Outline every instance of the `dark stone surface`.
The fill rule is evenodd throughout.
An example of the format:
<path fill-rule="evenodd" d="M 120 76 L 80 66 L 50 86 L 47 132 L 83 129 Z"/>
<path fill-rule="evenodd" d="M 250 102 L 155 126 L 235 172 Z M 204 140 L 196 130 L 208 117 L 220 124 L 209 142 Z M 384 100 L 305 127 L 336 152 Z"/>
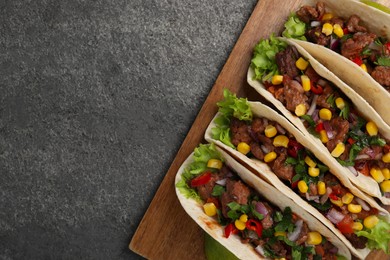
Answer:
<path fill-rule="evenodd" d="M 128 244 L 186 134 L 252 11 L 257 1 L 199 0 L 174 0 L 86 1 L 82 0 L 60 1 L 52 0 L 38 1 L 2 0 L 0 6 L 0 177 L 0 259 L 135 259 L 140 258 L 128 249 Z"/>

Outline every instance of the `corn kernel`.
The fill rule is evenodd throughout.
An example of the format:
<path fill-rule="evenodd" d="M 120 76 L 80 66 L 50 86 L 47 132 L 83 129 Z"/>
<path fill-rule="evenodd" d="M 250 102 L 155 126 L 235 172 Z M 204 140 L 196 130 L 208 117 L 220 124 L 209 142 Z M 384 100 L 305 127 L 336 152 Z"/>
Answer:
<path fill-rule="evenodd" d="M 301 104 L 297 105 L 295 109 L 295 113 L 298 117 L 302 116 L 306 114 L 307 110 L 306 106 L 304 104 Z"/>
<path fill-rule="evenodd" d="M 301 78 L 302 86 L 304 90 L 304 91 L 308 92 L 306 91 L 310 91 L 311 87 L 311 85 L 310 78 L 306 75 L 301 75 Z"/>
<path fill-rule="evenodd" d="M 340 207 L 342 207 L 344 205 L 341 199 L 337 198 L 339 199 L 334 200 L 330 198 L 330 201 L 334 204 Z"/>
<path fill-rule="evenodd" d="M 385 180 L 389 180 L 390 178 L 390 170 L 388 168 L 384 168 L 381 170 L 383 175 L 385 179 Z"/>
<path fill-rule="evenodd" d="M 308 190 L 308 186 L 305 181 L 301 180 L 298 182 L 298 188 L 301 193 L 306 193 Z"/>
<path fill-rule="evenodd" d="M 333 27 L 333 32 L 340 38 L 344 36 L 344 32 L 342 28 L 339 24 L 334 24 Z"/>
<path fill-rule="evenodd" d="M 339 97 L 337 99 L 336 97 L 335 103 L 338 109 L 339 107 L 340 111 L 342 109 L 345 107 L 345 103 L 343 99 L 344 98 Z"/>
<path fill-rule="evenodd" d="M 386 163 L 390 163 L 390 152 L 386 153 L 386 154 L 382 156 L 382 161 Z"/>
<path fill-rule="evenodd" d="M 207 166 L 207 167 L 211 168 L 220 169 L 222 168 L 223 164 L 221 160 L 215 159 L 210 159 L 209 161 L 208 159 Z"/>
<path fill-rule="evenodd" d="M 323 181 L 319 181 L 317 184 L 317 190 L 319 195 L 324 195 L 326 192 L 326 185 Z"/>
<path fill-rule="evenodd" d="M 277 130 L 275 126 L 271 125 L 267 125 L 264 132 L 266 136 L 266 137 L 270 138 L 274 137 L 277 133 Z"/>
<path fill-rule="evenodd" d="M 317 177 L 319 175 L 320 171 L 320 169 L 318 168 L 313 167 L 309 167 L 308 172 L 308 174 L 312 177 Z"/>
<path fill-rule="evenodd" d="M 345 149 L 345 144 L 341 142 L 339 142 L 336 146 L 331 153 L 332 156 L 336 158 L 340 156 L 340 155 L 344 153 Z"/>
<path fill-rule="evenodd" d="M 370 171 L 370 173 L 373 178 L 376 182 L 380 183 L 384 181 L 384 177 L 381 170 L 377 168 L 371 168 Z"/>
<path fill-rule="evenodd" d="M 327 143 L 329 140 L 327 135 L 326 130 L 321 130 L 320 133 L 320 139 L 322 143 Z"/>
<path fill-rule="evenodd" d="M 367 217 L 363 220 L 363 222 L 364 226 L 369 229 L 372 229 L 379 221 L 378 217 L 374 215 L 372 215 Z"/>
<path fill-rule="evenodd" d="M 354 195 L 348 192 L 344 195 L 343 194 L 342 201 L 344 204 L 350 204 L 352 201 L 354 197 Z"/>
<path fill-rule="evenodd" d="M 248 221 L 248 216 L 246 214 L 242 214 L 239 219 L 241 221 L 245 223 Z"/>
<path fill-rule="evenodd" d="M 304 160 L 307 165 L 311 167 L 315 167 L 316 165 L 316 163 L 308 156 L 306 156 Z"/>
<path fill-rule="evenodd" d="M 240 221 L 242 220 L 237 219 L 236 221 L 235 219 L 235 227 L 239 230 L 244 230 L 246 226 L 245 222 Z"/>
<path fill-rule="evenodd" d="M 384 192 L 390 192 L 390 180 L 386 180 L 381 183 L 380 184 L 381 190 Z"/>
<path fill-rule="evenodd" d="M 322 33 L 323 33 L 327 36 L 331 35 L 333 31 L 333 26 L 329 23 L 324 23 L 322 29 Z"/>
<path fill-rule="evenodd" d="M 279 135 L 275 137 L 273 141 L 273 145 L 276 147 L 283 147 L 287 148 L 288 146 L 289 140 L 287 136 L 283 135 Z"/>
<path fill-rule="evenodd" d="M 303 58 L 301 56 L 296 62 L 296 67 L 301 70 L 303 71 L 304 70 L 308 67 L 309 64 L 310 63 Z"/>
<path fill-rule="evenodd" d="M 364 63 L 360 65 L 361 69 L 363 69 L 363 71 L 368 72 L 366 64 L 365 65 Z"/>
<path fill-rule="evenodd" d="M 278 85 L 282 83 L 283 81 L 283 76 L 281 75 L 275 75 L 271 77 L 273 78 L 272 79 L 271 81 L 273 85 Z"/>
<path fill-rule="evenodd" d="M 307 238 L 306 243 L 310 245 L 317 245 L 321 244 L 322 240 L 322 237 L 320 233 L 315 231 L 311 231 L 313 232 L 309 232 Z"/>
<path fill-rule="evenodd" d="M 354 222 L 352 227 L 353 229 L 354 230 L 359 231 L 363 229 L 363 224 L 359 222 Z"/>
<path fill-rule="evenodd" d="M 237 149 L 239 152 L 245 155 L 250 151 L 250 147 L 247 143 L 243 142 L 242 142 L 238 144 Z"/>
<path fill-rule="evenodd" d="M 378 128 L 374 122 L 370 121 L 366 124 L 366 129 L 368 133 L 370 136 L 374 136 L 378 134 Z"/>
<path fill-rule="evenodd" d="M 280 236 L 286 237 L 287 235 L 287 233 L 283 231 L 278 231 L 274 233 L 274 235 L 275 237 Z"/>
<path fill-rule="evenodd" d="M 335 16 L 331 13 L 325 13 L 322 17 L 322 21 L 325 21 L 330 20 Z"/>
<path fill-rule="evenodd" d="M 273 152 L 270 152 L 264 156 L 264 162 L 269 163 L 267 162 L 271 162 L 276 159 L 277 155 L 276 153 L 272 151 Z"/>
<path fill-rule="evenodd" d="M 358 204 L 354 204 L 350 203 L 352 204 L 348 204 L 348 211 L 354 214 L 360 213 L 362 209 L 362 206 Z"/>
<path fill-rule="evenodd" d="M 320 109 L 319 113 L 319 117 L 324 120 L 330 120 L 332 117 L 332 113 L 329 109 L 325 108 L 321 108 L 323 109 Z"/>
<path fill-rule="evenodd" d="M 206 215 L 211 217 L 216 215 L 217 213 L 217 209 L 214 203 L 210 202 L 211 203 L 205 203 L 203 206 L 204 211 Z"/>

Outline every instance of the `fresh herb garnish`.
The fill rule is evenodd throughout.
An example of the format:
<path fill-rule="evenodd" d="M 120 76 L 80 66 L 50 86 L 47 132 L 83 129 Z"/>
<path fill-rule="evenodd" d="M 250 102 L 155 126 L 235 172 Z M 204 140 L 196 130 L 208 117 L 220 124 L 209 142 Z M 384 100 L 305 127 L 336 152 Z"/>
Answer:
<path fill-rule="evenodd" d="M 219 185 L 215 185 L 211 194 L 211 195 L 216 197 L 220 196 L 225 192 L 225 188 L 223 186 Z"/>

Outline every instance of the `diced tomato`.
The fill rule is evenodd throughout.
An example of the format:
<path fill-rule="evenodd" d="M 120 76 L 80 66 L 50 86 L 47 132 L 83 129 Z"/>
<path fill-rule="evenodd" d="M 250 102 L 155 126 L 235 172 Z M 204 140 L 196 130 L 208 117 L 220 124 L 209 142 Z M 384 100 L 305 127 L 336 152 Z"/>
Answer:
<path fill-rule="evenodd" d="M 342 190 L 340 185 L 336 185 L 331 187 L 332 191 L 332 193 L 336 195 L 340 195 L 342 194 Z"/>
<path fill-rule="evenodd" d="M 342 221 L 337 224 L 337 228 L 344 234 L 350 234 L 354 233 L 354 231 L 352 227 L 354 222 L 351 216 L 350 215 L 346 215 Z"/>
<path fill-rule="evenodd" d="M 384 44 L 385 48 L 387 53 L 390 53 L 390 42 L 386 42 L 388 43 Z"/>
<path fill-rule="evenodd" d="M 296 158 L 298 157 L 298 151 L 301 149 L 303 149 L 303 146 L 295 140 L 294 139 L 290 139 L 288 145 L 287 152 L 291 157 Z"/>
<path fill-rule="evenodd" d="M 246 223 L 246 228 L 250 230 L 254 230 L 257 234 L 259 238 L 262 236 L 262 232 L 263 228 L 261 222 L 258 221 L 253 219 L 249 219 Z"/>
<path fill-rule="evenodd" d="M 211 180 L 211 172 L 205 172 L 205 173 L 192 179 L 190 183 L 191 187 L 195 187 L 203 185 L 207 183 Z"/>
<path fill-rule="evenodd" d="M 343 31 L 344 35 L 345 35 L 349 34 L 349 31 L 347 27 L 343 28 Z"/>
<path fill-rule="evenodd" d="M 299 180 L 296 181 L 292 183 L 291 184 L 291 188 L 294 189 L 297 187 Z"/>
<path fill-rule="evenodd" d="M 311 83 L 311 91 L 315 94 L 319 95 L 323 93 L 323 89 L 322 86 L 313 83 L 312 85 Z"/>
<path fill-rule="evenodd" d="M 339 199 L 336 194 L 332 192 L 332 193 L 329 194 L 329 198 L 333 200 L 338 200 Z"/>
<path fill-rule="evenodd" d="M 361 66 L 363 63 L 363 59 L 362 61 L 361 57 L 355 57 L 352 61 L 358 65 Z"/>
<path fill-rule="evenodd" d="M 230 235 L 231 234 L 237 234 L 238 232 L 238 230 L 233 223 L 229 223 L 225 228 L 225 236 L 227 239 Z"/>
<path fill-rule="evenodd" d="M 317 124 L 315 128 L 315 131 L 319 133 L 323 130 L 324 130 L 324 127 L 322 122 L 321 122 Z"/>
<path fill-rule="evenodd" d="M 353 144 L 355 143 L 355 140 L 350 137 L 347 139 L 347 142 L 352 145 Z"/>
<path fill-rule="evenodd" d="M 316 244 L 315 249 L 316 254 L 321 256 L 322 257 L 324 256 L 325 252 L 325 251 L 322 245 L 317 245 Z"/>
<path fill-rule="evenodd" d="M 367 161 L 365 161 L 363 165 L 364 166 L 360 166 L 359 172 L 366 176 L 369 176 L 370 174 L 370 170 L 369 165 Z"/>

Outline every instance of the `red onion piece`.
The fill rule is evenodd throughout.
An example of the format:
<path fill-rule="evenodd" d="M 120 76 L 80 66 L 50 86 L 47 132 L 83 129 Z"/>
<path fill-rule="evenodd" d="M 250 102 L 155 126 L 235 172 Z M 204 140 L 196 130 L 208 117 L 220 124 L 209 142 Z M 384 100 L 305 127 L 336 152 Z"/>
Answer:
<path fill-rule="evenodd" d="M 335 246 L 333 246 L 330 250 L 329 248 L 329 253 L 333 254 L 337 254 L 338 252 L 338 248 Z"/>
<path fill-rule="evenodd" d="M 295 228 L 293 232 L 287 234 L 287 238 L 291 241 L 296 241 L 298 238 L 301 232 L 303 224 L 303 219 L 302 221 L 301 219 L 296 222 L 295 223 Z"/>
<path fill-rule="evenodd" d="M 260 147 L 263 152 L 267 154 L 268 153 L 271 151 L 264 145 L 261 145 Z"/>
<path fill-rule="evenodd" d="M 260 245 L 258 245 L 255 249 L 256 252 L 263 256 L 265 256 L 264 248 Z"/>
<path fill-rule="evenodd" d="M 320 199 L 320 203 L 323 204 L 327 201 L 329 196 L 332 192 L 332 189 L 329 187 L 326 188 L 326 193 L 323 195 L 322 196 Z"/>
<path fill-rule="evenodd" d="M 223 186 L 226 186 L 226 178 L 218 180 L 217 179 L 216 184 Z"/>
<path fill-rule="evenodd" d="M 361 155 L 357 155 L 355 159 L 356 160 L 363 160 L 370 159 L 370 156 L 366 154 L 359 154 Z"/>
<path fill-rule="evenodd" d="M 286 131 L 282 126 L 277 123 L 276 126 L 277 131 L 281 134 L 285 134 L 286 132 Z"/>
<path fill-rule="evenodd" d="M 330 121 L 325 120 L 323 123 L 323 126 L 326 132 L 329 139 L 333 139 L 334 135 L 333 130 L 329 122 Z"/>
<path fill-rule="evenodd" d="M 317 123 L 319 119 L 319 116 L 318 111 L 320 110 L 316 109 L 315 109 L 311 116 L 312 116 L 312 119 Z"/>
<path fill-rule="evenodd" d="M 343 220 L 345 216 L 344 214 L 340 212 L 333 208 L 331 208 L 329 212 L 326 214 L 326 218 L 332 222 L 333 224 L 337 224 Z"/>
<path fill-rule="evenodd" d="M 358 176 L 359 173 L 358 172 L 353 166 L 348 166 L 347 168 L 356 176 Z"/>
<path fill-rule="evenodd" d="M 255 206 L 255 209 L 256 211 L 264 216 L 266 216 L 268 213 L 268 211 L 264 204 L 261 202 L 257 202 Z"/>
<path fill-rule="evenodd" d="M 376 160 L 380 160 L 382 158 L 383 154 L 384 153 L 378 153 L 375 157 L 374 159 Z"/>
<path fill-rule="evenodd" d="M 339 47 L 340 43 L 340 40 L 337 38 L 335 38 L 331 37 L 330 48 L 330 49 L 335 50 Z"/>
<path fill-rule="evenodd" d="M 355 197 L 355 198 L 358 203 L 359 204 L 361 205 L 363 210 L 368 211 L 370 211 L 370 208 L 366 202 L 361 199 L 357 197 Z"/>
<path fill-rule="evenodd" d="M 322 78 L 318 80 L 317 83 L 319 85 L 322 87 L 325 87 L 327 83 L 323 78 Z"/>
<path fill-rule="evenodd" d="M 312 21 L 310 24 L 311 27 L 317 27 L 321 25 L 321 22 L 319 21 Z"/>
<path fill-rule="evenodd" d="M 305 195 L 307 200 L 310 201 L 318 200 L 319 198 L 319 196 L 318 195 L 310 196 L 308 192 L 306 192 Z"/>
<path fill-rule="evenodd" d="M 313 99 L 311 103 L 311 105 L 307 113 L 307 114 L 311 116 L 315 110 L 316 108 L 316 104 L 318 97 L 318 95 L 314 95 Z"/>

